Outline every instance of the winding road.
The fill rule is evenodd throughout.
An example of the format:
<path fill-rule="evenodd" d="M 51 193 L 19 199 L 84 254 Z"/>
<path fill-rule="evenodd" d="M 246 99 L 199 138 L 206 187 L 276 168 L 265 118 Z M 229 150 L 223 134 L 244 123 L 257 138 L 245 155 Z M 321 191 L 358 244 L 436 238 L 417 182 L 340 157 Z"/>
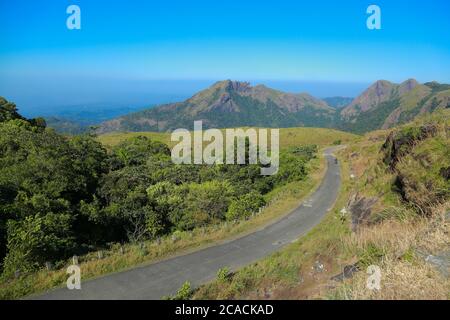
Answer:
<path fill-rule="evenodd" d="M 332 207 L 337 197 L 340 186 L 340 170 L 339 165 L 332 154 L 337 148 L 333 147 L 325 150 L 324 154 L 327 161 L 327 170 L 319 188 L 311 195 L 297 208 L 283 218 L 264 228 L 248 235 L 191 253 L 144 266 L 86 281 L 82 281 L 82 290 L 70 290 L 66 288 L 53 290 L 33 298 L 50 300 L 67 299 L 159 299 L 163 296 L 175 293 L 185 281 L 189 281 L 193 287 L 198 286 L 214 279 L 218 270 L 225 266 L 234 270 L 256 261 L 278 250 L 284 246 L 296 240 L 317 225 Z"/>

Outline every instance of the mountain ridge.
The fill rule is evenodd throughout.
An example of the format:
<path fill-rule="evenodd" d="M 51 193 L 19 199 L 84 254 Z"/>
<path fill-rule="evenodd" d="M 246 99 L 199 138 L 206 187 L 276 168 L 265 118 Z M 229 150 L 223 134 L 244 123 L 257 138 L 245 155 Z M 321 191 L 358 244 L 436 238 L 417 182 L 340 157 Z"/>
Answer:
<path fill-rule="evenodd" d="M 354 132 L 361 133 L 377 129 L 387 129 L 397 125 L 411 121 L 417 116 L 426 113 L 430 113 L 437 109 L 450 107 L 450 85 L 433 82 L 429 82 L 421 84 L 414 79 L 409 79 L 399 84 L 394 83 L 384 80 L 380 80 L 374 83 L 359 96 L 355 98 L 350 105 L 342 109 L 340 122 L 338 128 Z"/>
<path fill-rule="evenodd" d="M 450 108 L 450 85 L 433 82 L 420 83 L 413 78 L 400 83 L 395 83 L 385 80 L 376 81 L 355 98 L 335 97 L 319 99 L 307 93 L 290 93 L 270 88 L 261 83 L 253 87 L 249 82 L 227 80 L 219 81 L 181 102 L 169 103 L 130 113 L 100 123 L 96 130 L 97 134 L 119 131 L 143 131 L 166 132 L 181 128 L 192 129 L 194 121 L 202 119 L 204 128 L 217 128 L 251 126 L 266 127 L 315 127 L 332 128 L 355 133 L 363 133 L 378 129 L 387 129 L 407 122 L 424 113 L 432 113 L 435 109 Z M 80 125 L 69 119 L 58 119 L 48 118 L 49 125 L 62 133 L 74 134 L 88 131 L 89 127 Z"/>
<path fill-rule="evenodd" d="M 169 131 L 178 128 L 191 128 L 194 120 L 203 120 L 205 128 L 218 128 L 244 126 L 287 127 L 306 126 L 332 128 L 359 133 L 363 133 L 375 129 L 385 129 L 411 120 L 419 114 L 432 112 L 438 108 L 446 108 L 450 103 L 450 85 L 431 82 L 421 84 L 412 78 L 398 84 L 385 80 L 378 80 L 350 102 L 349 98 L 336 97 L 332 98 L 319 99 L 307 93 L 288 93 L 268 87 L 262 84 L 251 86 L 249 82 L 227 80 L 219 81 L 182 102 L 166 104 L 113 119 L 102 123 L 97 132 L 101 134 L 113 131 Z M 340 107 L 330 106 L 330 101 L 337 104 L 341 103 Z"/>
<path fill-rule="evenodd" d="M 167 104 L 157 107 L 114 119 L 106 122 L 101 125 L 98 132 L 103 133 L 113 131 L 166 131 L 178 128 L 191 128 L 194 120 L 203 120 L 205 127 L 250 126 L 288 127 L 293 126 L 314 126 L 318 124 L 326 127 L 333 121 L 336 111 L 321 100 L 306 93 L 293 94 L 280 91 L 262 85 L 252 86 L 247 82 L 226 80 L 217 82 L 208 88 L 197 93 L 190 98 L 182 102 Z"/>

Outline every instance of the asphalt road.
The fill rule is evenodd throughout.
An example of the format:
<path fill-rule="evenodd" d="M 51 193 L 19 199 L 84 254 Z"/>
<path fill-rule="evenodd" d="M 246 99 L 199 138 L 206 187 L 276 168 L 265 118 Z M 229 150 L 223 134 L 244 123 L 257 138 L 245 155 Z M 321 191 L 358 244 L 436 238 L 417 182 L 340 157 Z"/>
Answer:
<path fill-rule="evenodd" d="M 243 237 L 185 255 L 172 258 L 156 263 L 86 281 L 81 281 L 81 290 L 57 289 L 36 297 L 36 299 L 159 299 L 165 295 L 174 294 L 184 282 L 188 281 L 195 287 L 214 279 L 218 270 L 224 266 L 234 270 L 258 260 L 276 251 L 299 238 L 320 222 L 327 212 L 333 205 L 338 195 L 340 184 L 340 169 L 332 153 L 336 148 L 330 148 L 325 151 L 328 167 L 322 182 L 318 189 L 296 209 L 280 220 L 260 230 Z"/>

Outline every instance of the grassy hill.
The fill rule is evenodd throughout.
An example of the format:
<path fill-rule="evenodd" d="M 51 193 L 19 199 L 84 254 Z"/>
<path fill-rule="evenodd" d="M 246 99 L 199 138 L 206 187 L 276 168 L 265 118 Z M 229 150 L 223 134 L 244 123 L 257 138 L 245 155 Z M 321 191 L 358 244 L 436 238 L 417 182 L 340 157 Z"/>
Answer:
<path fill-rule="evenodd" d="M 280 128 L 280 148 L 284 149 L 295 146 L 301 145 L 314 144 L 320 147 L 331 145 L 338 142 L 345 144 L 359 138 L 359 136 L 354 134 L 333 129 L 319 128 L 300 128 Z M 148 132 L 113 132 L 100 135 L 96 139 L 109 148 L 113 147 L 130 138 L 140 136 L 144 136 L 156 141 L 162 142 L 171 146 L 175 145 L 170 140 L 170 133 Z"/>

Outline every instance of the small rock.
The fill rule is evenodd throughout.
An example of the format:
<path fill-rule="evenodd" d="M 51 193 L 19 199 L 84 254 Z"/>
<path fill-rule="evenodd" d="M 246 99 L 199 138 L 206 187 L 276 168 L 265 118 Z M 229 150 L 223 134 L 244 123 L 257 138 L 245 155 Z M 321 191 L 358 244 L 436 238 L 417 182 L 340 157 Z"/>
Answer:
<path fill-rule="evenodd" d="M 428 255 L 425 259 L 425 261 L 429 263 L 435 267 L 444 277 L 449 278 L 450 274 L 450 251 L 446 251 L 435 255 Z"/>
<path fill-rule="evenodd" d="M 324 265 L 318 261 L 316 261 L 313 267 L 313 269 L 317 272 L 322 272 L 326 269 L 324 269 Z"/>
<path fill-rule="evenodd" d="M 352 278 L 354 274 L 360 270 L 357 264 L 357 263 L 354 264 L 345 266 L 343 272 L 331 278 L 331 280 L 337 281 L 340 282 L 345 280 L 346 279 Z"/>
<path fill-rule="evenodd" d="M 367 198 L 359 195 L 358 193 L 353 194 L 349 200 L 347 207 L 348 207 L 352 217 L 352 230 L 355 231 L 358 229 L 359 225 L 368 223 L 372 210 L 372 208 L 378 200 L 378 198 L 374 197 Z"/>

